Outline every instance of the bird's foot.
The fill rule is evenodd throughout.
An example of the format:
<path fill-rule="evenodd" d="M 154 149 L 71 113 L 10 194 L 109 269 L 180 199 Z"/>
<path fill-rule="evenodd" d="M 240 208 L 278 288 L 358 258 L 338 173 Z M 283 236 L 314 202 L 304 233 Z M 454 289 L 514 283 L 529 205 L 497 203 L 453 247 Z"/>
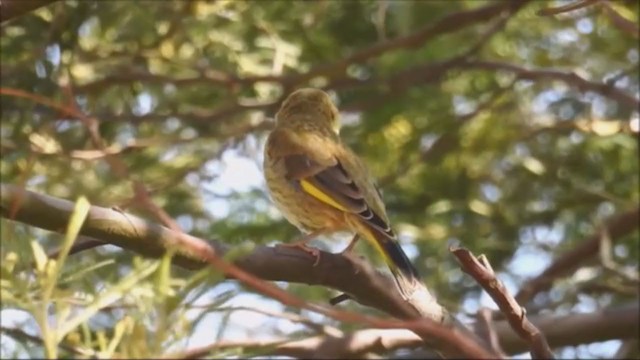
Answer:
<path fill-rule="evenodd" d="M 356 234 L 352 239 L 346 248 L 340 252 L 338 253 L 341 255 L 345 256 L 349 256 L 357 243 L 359 239 L 359 235 Z"/>
<path fill-rule="evenodd" d="M 288 247 L 293 248 L 297 248 L 303 250 L 303 251 L 308 253 L 314 257 L 315 259 L 313 266 L 317 266 L 319 264 L 320 256 L 320 250 L 306 245 L 307 239 L 303 240 L 302 240 L 291 243 L 278 244 L 278 246 Z"/>

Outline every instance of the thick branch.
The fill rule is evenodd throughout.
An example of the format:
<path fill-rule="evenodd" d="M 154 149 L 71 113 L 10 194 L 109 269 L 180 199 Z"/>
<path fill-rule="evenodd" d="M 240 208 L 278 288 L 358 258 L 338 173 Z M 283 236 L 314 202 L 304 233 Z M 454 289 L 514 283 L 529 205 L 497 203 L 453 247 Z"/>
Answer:
<path fill-rule="evenodd" d="M 563 5 L 556 7 L 550 7 L 542 9 L 537 12 L 541 16 L 545 16 L 556 15 L 584 8 L 597 3 L 601 0 L 580 0 L 582 1 L 577 1 L 569 3 L 570 4 Z"/>
<path fill-rule="evenodd" d="M 522 80 L 529 80 L 533 81 L 548 80 L 561 81 L 583 92 L 590 91 L 611 99 L 623 105 L 633 109 L 640 107 L 640 99 L 610 84 L 602 82 L 595 82 L 587 80 L 572 72 L 566 72 L 555 69 L 529 69 L 512 64 L 499 62 L 489 61 L 476 60 L 467 62 L 459 67 L 468 69 L 471 68 L 495 71 L 505 71 L 510 72 Z"/>
<path fill-rule="evenodd" d="M 635 38 L 640 38 L 640 28 L 638 25 L 619 14 L 607 1 L 603 1 L 599 4 L 604 10 L 605 15 L 608 17 L 612 24 L 620 30 L 630 35 Z"/>
<path fill-rule="evenodd" d="M 276 355 L 300 358 L 311 358 L 321 348 L 324 354 L 332 358 L 362 358 L 365 354 L 378 353 L 386 353 L 403 348 L 411 349 L 420 347 L 424 342 L 421 338 L 408 330 L 386 330 L 364 329 L 340 336 L 323 335 L 294 340 L 282 339 L 265 342 L 241 343 L 214 343 L 210 345 L 191 349 L 181 353 L 172 354 L 171 358 L 202 358 L 212 351 L 246 345 L 263 355 Z M 640 307 L 637 303 L 585 314 L 573 314 L 561 316 L 538 315 L 530 317 L 531 322 L 548 336 L 549 344 L 553 347 L 574 346 L 596 342 L 618 339 L 636 339 L 640 334 L 640 330 L 637 320 L 640 315 Z M 530 345 L 514 332 L 506 320 L 495 321 L 493 326 L 504 350 L 512 355 L 526 351 Z"/>
<path fill-rule="evenodd" d="M 55 2 L 60 0 L 3 0 L 0 5 L 0 22 L 2 23 L 25 14 L 34 10 L 40 7 L 48 5 Z"/>
<path fill-rule="evenodd" d="M 364 305 L 373 307 L 399 318 L 415 317 L 415 311 L 405 303 L 399 293 L 388 290 L 395 288 L 391 279 L 376 271 L 365 263 L 356 259 L 322 251 L 318 265 L 314 267 L 309 255 L 296 249 L 262 246 L 258 246 L 249 253 L 236 260 L 236 264 L 248 272 L 265 280 L 327 286 L 350 294 L 354 300 Z M 81 231 L 82 235 L 129 250 L 148 257 L 160 257 L 175 234 L 167 228 L 115 210 L 92 205 L 90 213 Z M 59 231 L 65 228 L 73 207 L 72 202 L 23 190 L 13 185 L 1 184 L 1 216 L 52 231 Z M 174 256 L 174 264 L 189 269 L 198 269 L 204 267 L 206 263 L 195 256 L 180 253 Z M 218 241 L 209 241 L 209 245 L 221 256 L 231 248 Z M 20 204 L 14 211 L 13 207 L 17 200 Z"/>
<path fill-rule="evenodd" d="M 595 231 L 592 235 L 575 248 L 558 257 L 543 273 L 525 283 L 519 292 L 516 296 L 516 300 L 521 304 L 525 304 L 531 300 L 535 295 L 550 288 L 554 280 L 558 278 L 572 273 L 590 259 L 594 258 L 599 252 L 602 231 Z M 638 219 L 640 215 L 640 208 L 636 208 L 627 212 L 620 214 L 608 221 L 605 231 L 609 234 L 611 241 L 615 241 L 623 237 L 638 228 L 639 224 Z"/>
<path fill-rule="evenodd" d="M 420 335 L 428 344 L 450 356 L 470 356 L 484 358 L 495 358 L 495 354 L 485 348 L 480 339 L 458 322 L 432 297 L 421 310 L 431 312 L 425 314 L 403 299 L 390 278 L 378 273 L 362 260 L 324 252 L 316 266 L 308 254 L 298 249 L 262 246 L 235 261 L 236 266 L 243 270 L 227 271 L 245 282 L 248 273 L 265 280 L 294 282 L 327 286 L 350 294 L 353 299 L 364 305 L 371 306 L 403 319 L 426 318 L 421 321 L 403 322 L 386 321 L 303 303 L 286 293 L 281 296 L 278 288 L 278 299 L 290 305 L 295 304 L 347 321 L 358 321 L 381 328 L 405 327 Z M 81 235 L 118 246 L 146 256 L 160 256 L 167 247 L 177 250 L 174 260 L 176 264 L 192 269 L 204 266 L 203 261 L 212 262 L 225 254 L 229 247 L 215 240 L 204 244 L 202 240 L 116 210 L 92 206 L 80 232 Z M 2 217 L 19 221 L 38 227 L 58 232 L 64 229 L 73 208 L 72 202 L 27 191 L 14 185 L 2 184 L 0 188 L 1 192 L 0 213 Z M 271 296 L 277 297 L 269 286 L 261 286 Z"/>

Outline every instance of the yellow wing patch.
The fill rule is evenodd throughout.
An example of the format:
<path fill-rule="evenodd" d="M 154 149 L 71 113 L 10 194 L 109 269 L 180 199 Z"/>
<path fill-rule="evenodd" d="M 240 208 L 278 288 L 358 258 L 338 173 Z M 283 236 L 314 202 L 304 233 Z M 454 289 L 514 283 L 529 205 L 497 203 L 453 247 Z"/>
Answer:
<path fill-rule="evenodd" d="M 347 212 L 348 210 L 312 184 L 305 180 L 301 180 L 300 184 L 303 190 L 315 198 L 339 210 Z M 393 272 L 397 269 L 397 265 L 392 260 L 390 256 L 379 241 L 378 241 L 373 233 L 369 229 L 364 226 L 360 226 L 358 231 L 365 239 L 371 243 L 382 256 L 385 262 L 389 265 Z"/>
<path fill-rule="evenodd" d="M 392 269 L 396 267 L 392 260 L 385 250 L 370 230 L 363 227 L 361 230 L 362 234 L 361 235 L 375 247 L 379 254 L 383 255 L 383 259 Z"/>
<path fill-rule="evenodd" d="M 347 209 L 338 203 L 329 196 L 313 185 L 305 180 L 301 180 L 300 183 L 303 190 L 312 196 L 321 201 L 329 205 L 342 211 L 348 211 Z"/>

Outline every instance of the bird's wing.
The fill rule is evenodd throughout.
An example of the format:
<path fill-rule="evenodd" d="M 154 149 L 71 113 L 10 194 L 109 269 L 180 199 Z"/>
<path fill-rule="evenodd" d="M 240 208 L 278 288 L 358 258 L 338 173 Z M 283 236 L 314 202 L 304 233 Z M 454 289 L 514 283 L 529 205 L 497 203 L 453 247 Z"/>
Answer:
<path fill-rule="evenodd" d="M 373 244 L 388 264 L 401 290 L 409 288 L 415 279 L 420 278 L 417 271 L 402 249 L 387 219 L 379 192 L 371 181 L 363 164 L 351 153 L 345 157 L 343 152 L 337 151 L 330 164 L 322 165 L 315 161 L 307 153 L 301 153 L 288 155 L 283 158 L 287 177 L 291 181 L 297 181 L 303 191 L 326 204 L 344 212 L 354 214 L 362 225 L 360 230 L 365 238 Z"/>
<path fill-rule="evenodd" d="M 347 212 L 358 212 L 363 210 L 362 205 L 354 201 L 362 197 L 356 190 L 349 187 L 350 179 L 340 173 L 338 160 L 333 153 L 335 149 L 335 142 L 325 137 L 314 134 L 299 134 L 287 129 L 276 129 L 270 134 L 267 144 L 267 155 L 273 162 L 284 162 L 284 177 L 315 198 L 337 209 Z"/>
<path fill-rule="evenodd" d="M 390 227 L 386 220 L 374 211 L 367 202 L 366 195 L 356 183 L 351 175 L 337 158 L 333 158 L 334 165 L 321 165 L 305 154 L 295 154 L 284 157 L 286 176 L 289 180 L 298 181 L 302 190 L 321 201 L 339 210 L 357 215 L 362 221 L 378 230 L 386 233 L 390 236 L 394 237 Z"/>
<path fill-rule="evenodd" d="M 268 155 L 276 161 L 283 161 L 285 170 L 284 176 L 289 180 L 299 185 L 302 190 L 319 200 L 339 210 L 357 215 L 365 222 L 379 230 L 393 235 L 387 220 L 379 193 L 368 179 L 365 168 L 361 162 L 339 142 L 326 137 L 313 134 L 299 134 L 287 129 L 276 129 L 270 135 L 268 142 Z"/>
<path fill-rule="evenodd" d="M 270 141 L 278 142 L 280 146 L 269 155 L 279 161 L 284 161 L 285 177 L 306 193 L 324 203 L 340 211 L 354 215 L 359 221 L 361 235 L 373 244 L 385 259 L 401 289 L 406 289 L 411 281 L 419 277 L 417 272 L 397 241 L 396 236 L 388 222 L 380 194 L 371 180 L 366 168 L 356 155 L 339 142 L 311 135 L 303 137 L 290 131 L 282 131 L 270 134 Z"/>

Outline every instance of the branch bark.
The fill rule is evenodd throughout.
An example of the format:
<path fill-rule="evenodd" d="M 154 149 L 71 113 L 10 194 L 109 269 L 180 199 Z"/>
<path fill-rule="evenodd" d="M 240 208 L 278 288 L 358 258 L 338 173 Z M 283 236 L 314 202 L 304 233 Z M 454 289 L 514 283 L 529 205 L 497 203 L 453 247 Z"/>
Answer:
<path fill-rule="evenodd" d="M 515 300 L 507 290 L 505 285 L 496 276 L 491 266 L 486 257 L 482 256 L 478 258 L 469 251 L 463 248 L 452 248 L 450 250 L 456 257 L 463 271 L 473 277 L 491 297 L 505 316 L 513 330 L 523 339 L 530 343 L 530 352 L 533 359 L 554 359 L 554 356 L 543 333 L 529 321 L 526 315 L 526 311 Z"/>
<path fill-rule="evenodd" d="M 256 246 L 251 252 L 238 258 L 235 263 L 243 269 L 265 280 L 308 284 L 326 286 L 350 294 L 354 300 L 363 305 L 372 307 L 398 318 L 410 318 L 415 316 L 415 311 L 405 303 L 399 293 L 388 290 L 395 288 L 391 278 L 380 273 L 355 257 L 348 257 L 322 251 L 319 263 L 315 267 L 309 254 L 293 249 L 282 247 Z M 97 206 L 93 206 L 81 231 L 81 235 L 153 258 L 161 257 L 173 236 L 178 236 L 171 230 L 159 225 L 116 210 Z M 1 184 L 0 216 L 44 229 L 57 232 L 65 228 L 73 207 L 73 202 L 24 190 L 14 185 Z M 193 255 L 178 252 L 173 259 L 174 264 L 189 270 L 201 269 L 206 265 L 204 261 Z M 232 248 L 221 242 L 213 240 L 208 242 L 216 253 L 223 256 Z"/>
<path fill-rule="evenodd" d="M 597 231 L 588 238 L 572 250 L 565 253 L 559 257 L 545 270 L 541 274 L 525 283 L 521 288 L 515 298 L 521 304 L 525 304 L 531 300 L 535 295 L 550 288 L 554 280 L 558 278 L 572 273 L 588 260 L 594 258 L 599 252 L 601 241 L 600 237 L 603 231 Z M 608 221 L 605 231 L 609 234 L 611 241 L 615 241 L 637 229 L 639 225 L 638 219 L 640 215 L 640 208 L 636 208 L 618 215 Z"/>
<path fill-rule="evenodd" d="M 422 344 L 422 339 L 408 330 L 394 330 L 362 329 L 340 337 L 323 335 L 294 340 L 284 338 L 266 342 L 254 343 L 243 342 L 243 344 L 263 349 L 270 355 L 289 356 L 299 358 L 310 358 L 320 348 L 325 349 L 324 354 L 330 355 L 334 358 L 360 358 L 369 353 L 386 353 L 403 348 L 408 349 L 419 348 Z M 640 315 L 640 305 L 634 303 L 597 311 L 587 314 L 572 314 L 560 316 L 540 315 L 530 317 L 531 322 L 547 335 L 551 347 L 576 346 L 582 344 L 618 339 L 637 339 L 640 334 L 640 330 L 637 320 Z M 530 345 L 512 330 L 507 320 L 494 321 L 493 326 L 503 348 L 508 354 L 513 355 L 527 351 Z M 238 343 L 229 344 L 216 342 L 202 347 L 193 348 L 183 352 L 172 354 L 170 358 L 202 358 L 212 351 L 232 347 L 238 347 Z"/>
<path fill-rule="evenodd" d="M 440 35 L 459 31 L 469 26 L 487 22 L 496 17 L 506 12 L 515 13 L 526 4 L 529 0 L 511 0 L 513 1 L 497 2 L 486 6 L 464 11 L 449 14 L 430 24 L 410 34 L 377 43 L 369 47 L 361 49 L 342 59 L 328 64 L 317 66 L 304 73 L 298 73 L 283 75 L 250 76 L 242 77 L 221 72 L 215 72 L 210 74 L 179 79 L 173 79 L 169 76 L 155 75 L 147 73 L 137 73 L 115 74 L 86 84 L 75 86 L 76 91 L 89 92 L 101 89 L 107 85 L 129 83 L 136 81 L 148 82 L 173 83 L 180 85 L 200 83 L 206 85 L 220 85 L 227 88 L 239 85 L 252 85 L 258 82 L 274 82 L 282 84 L 284 88 L 283 93 L 288 94 L 289 90 L 311 79 L 321 76 L 326 77 L 330 83 L 333 79 L 346 77 L 346 70 L 350 65 L 364 63 L 391 51 L 402 49 L 416 49 L 430 40 Z"/>
<path fill-rule="evenodd" d="M 323 252 L 316 266 L 310 254 L 293 248 L 257 246 L 253 251 L 237 258 L 234 262 L 236 270 L 224 270 L 268 296 L 276 298 L 285 304 L 309 309 L 344 321 L 357 322 L 381 328 L 408 328 L 420 336 L 426 344 L 448 356 L 461 357 L 496 358 L 495 354 L 472 332 L 458 321 L 433 298 L 425 308 L 430 314 L 417 313 L 415 308 L 400 295 L 390 277 L 383 275 L 358 258 Z M 207 263 L 222 267 L 220 258 L 231 249 L 220 241 L 210 241 L 205 244 L 202 240 L 116 210 L 92 206 L 79 234 L 151 257 L 161 256 L 167 248 L 175 249 L 174 264 L 190 269 L 202 268 Z M 65 228 L 73 208 L 72 202 L 28 191 L 14 185 L 0 184 L 0 216 L 52 231 L 60 232 Z M 336 289 L 348 294 L 360 304 L 373 307 L 401 319 L 421 319 L 403 322 L 388 321 L 332 309 L 304 302 L 279 289 L 273 290 L 271 284 L 255 284 L 255 278 L 273 281 L 282 281 L 324 286 Z M 250 283 L 248 274 L 253 275 Z"/>
<path fill-rule="evenodd" d="M 7 21 L 25 14 L 43 6 L 45 6 L 54 3 L 60 0 L 4 0 L 0 5 L 0 23 L 3 23 Z"/>
<path fill-rule="evenodd" d="M 623 105 L 632 109 L 637 109 L 640 105 L 640 99 L 632 94 L 626 92 L 610 84 L 602 82 L 595 82 L 587 80 L 572 72 L 566 72 L 555 69 L 529 69 L 512 64 L 492 61 L 475 60 L 464 63 L 460 68 L 471 69 L 469 68 L 496 71 L 506 71 L 512 73 L 521 80 L 529 80 L 533 81 L 546 80 L 561 81 L 583 92 L 590 91 L 611 99 Z"/>

